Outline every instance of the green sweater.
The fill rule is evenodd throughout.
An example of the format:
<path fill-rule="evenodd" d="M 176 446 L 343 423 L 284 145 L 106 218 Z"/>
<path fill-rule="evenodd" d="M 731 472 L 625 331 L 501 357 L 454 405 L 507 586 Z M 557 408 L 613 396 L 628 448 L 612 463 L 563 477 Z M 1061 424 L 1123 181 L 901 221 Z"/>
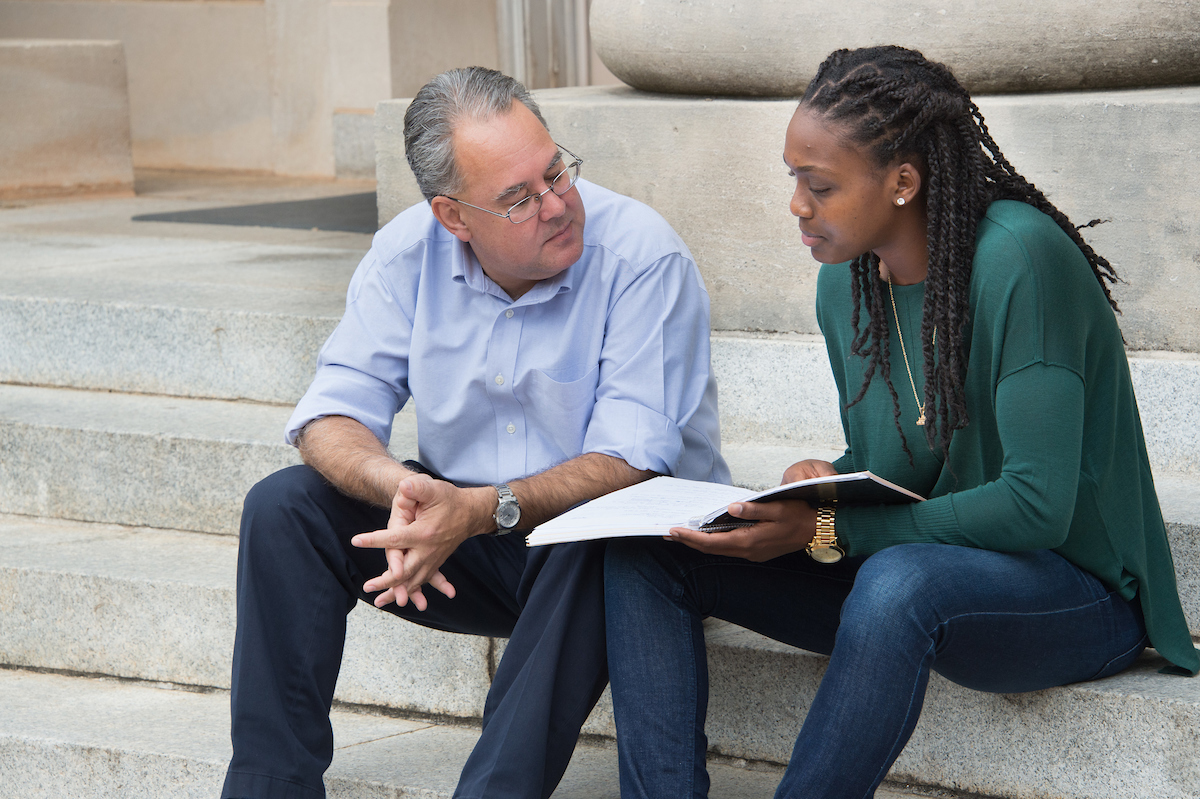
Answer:
<path fill-rule="evenodd" d="M 1171 662 L 1194 675 L 1200 667 L 1178 597 L 1174 567 L 1154 486 L 1120 329 L 1084 255 L 1050 218 L 1023 202 L 993 202 L 979 228 L 970 289 L 969 357 L 964 389 L 970 424 L 954 433 L 946 462 L 927 446 L 896 334 L 895 320 L 888 304 L 891 379 L 900 401 L 902 427 L 915 462 L 911 466 L 901 446 L 890 395 L 878 372 L 861 403 L 845 408 L 861 387 L 866 360 L 849 353 L 853 336 L 850 274 L 847 264 L 822 266 L 818 279 L 817 314 L 840 395 L 847 450 L 835 464 L 840 473 L 867 469 L 930 499 L 909 506 L 839 507 L 836 517 L 838 536 L 849 554 L 867 555 L 898 543 L 934 542 L 1004 551 L 1052 549 L 1128 599 L 1139 597 L 1152 645 Z M 924 400 L 920 332 L 924 285 L 894 286 L 895 300 L 916 388 Z"/>

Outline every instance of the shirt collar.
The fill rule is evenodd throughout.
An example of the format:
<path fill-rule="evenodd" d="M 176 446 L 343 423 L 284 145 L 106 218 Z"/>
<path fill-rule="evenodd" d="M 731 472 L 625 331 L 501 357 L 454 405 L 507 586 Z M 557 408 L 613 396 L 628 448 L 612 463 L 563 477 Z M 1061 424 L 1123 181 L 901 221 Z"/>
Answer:
<path fill-rule="evenodd" d="M 572 290 L 574 286 L 574 276 L 584 257 L 557 275 L 539 282 L 514 303 L 502 288 L 488 277 L 484 272 L 468 243 L 459 240 L 451 264 L 451 278 L 478 292 L 494 296 L 516 306 L 531 305 L 545 302 L 558 295 Z"/>

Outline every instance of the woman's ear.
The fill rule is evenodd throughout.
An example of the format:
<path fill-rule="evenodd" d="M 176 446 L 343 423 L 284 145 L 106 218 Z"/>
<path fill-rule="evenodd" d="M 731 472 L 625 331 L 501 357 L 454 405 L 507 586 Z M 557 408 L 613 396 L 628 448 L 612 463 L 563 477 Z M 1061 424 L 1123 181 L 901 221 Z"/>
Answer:
<path fill-rule="evenodd" d="M 435 217 L 443 227 L 463 242 L 469 242 L 471 238 L 471 232 L 462 214 L 458 203 L 447 197 L 438 195 L 430 200 L 431 209 Z"/>
<path fill-rule="evenodd" d="M 898 206 L 910 204 L 918 197 L 922 184 L 922 178 L 919 169 L 910 162 L 903 162 L 894 168 L 893 177 L 894 182 L 893 191 L 893 203 Z"/>

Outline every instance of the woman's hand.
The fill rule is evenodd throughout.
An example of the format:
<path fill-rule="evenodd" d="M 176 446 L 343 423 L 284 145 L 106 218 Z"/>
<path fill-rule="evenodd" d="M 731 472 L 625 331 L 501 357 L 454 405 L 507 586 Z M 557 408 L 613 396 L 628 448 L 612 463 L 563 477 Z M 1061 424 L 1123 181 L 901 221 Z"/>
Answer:
<path fill-rule="evenodd" d="M 807 479 L 836 475 L 837 471 L 830 462 L 814 459 L 809 459 L 794 464 L 785 470 L 781 484 L 782 485 Z"/>
<path fill-rule="evenodd" d="M 722 532 L 704 532 L 683 528 L 671 528 L 670 538 L 704 553 L 743 558 L 752 561 L 761 562 L 804 549 L 812 540 L 815 534 L 816 513 L 812 507 L 801 501 L 779 501 L 759 503 L 733 503 L 728 508 L 729 513 L 737 518 L 757 521 L 755 525 Z"/>

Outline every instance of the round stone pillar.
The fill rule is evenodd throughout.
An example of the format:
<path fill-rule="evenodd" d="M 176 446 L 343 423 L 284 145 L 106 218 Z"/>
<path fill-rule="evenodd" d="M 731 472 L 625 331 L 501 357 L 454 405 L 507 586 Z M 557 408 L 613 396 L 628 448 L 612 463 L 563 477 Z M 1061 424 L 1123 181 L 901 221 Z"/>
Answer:
<path fill-rule="evenodd" d="M 801 93 L 820 62 L 834 49 L 894 43 L 922 51 L 929 58 L 947 63 L 969 91 L 984 93 L 1047 91 L 1200 84 L 1200 0 L 910 0 L 901 3 L 876 0 L 593 0 L 590 25 L 596 52 L 609 69 L 629 85 L 653 92 L 748 96 L 795 96 Z"/>

